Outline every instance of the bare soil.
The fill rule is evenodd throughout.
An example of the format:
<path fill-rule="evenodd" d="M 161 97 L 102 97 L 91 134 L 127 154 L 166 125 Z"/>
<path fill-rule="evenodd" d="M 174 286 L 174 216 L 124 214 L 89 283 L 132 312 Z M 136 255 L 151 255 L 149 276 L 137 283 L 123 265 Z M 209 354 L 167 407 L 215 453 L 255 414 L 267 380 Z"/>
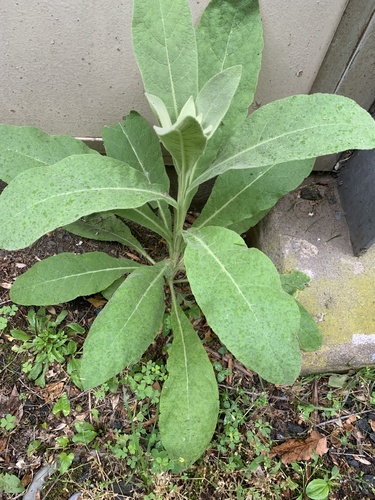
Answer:
<path fill-rule="evenodd" d="M 22 364 L 29 356 L 14 353 L 11 349 L 13 343 L 8 333 L 4 332 L 0 337 L 0 418 L 10 414 L 16 417 L 16 428 L 8 433 L 0 428 L 0 472 L 18 475 L 26 489 L 42 467 L 53 462 L 60 451 L 56 449 L 56 438 L 74 436 L 74 421 L 83 420 L 93 423 L 98 433 L 95 447 L 72 443 L 66 453 L 74 452 L 73 470 L 64 482 L 54 475 L 47 483 L 40 498 L 66 500 L 74 493 L 83 491 L 82 498 L 144 498 L 147 492 L 157 492 L 159 498 L 215 498 L 219 499 L 240 498 L 298 498 L 292 487 L 283 491 L 282 495 L 273 493 L 273 485 L 287 477 L 299 484 L 314 477 L 310 460 L 304 460 L 303 478 L 287 463 L 281 464 L 280 470 L 272 474 L 260 466 L 252 473 L 223 467 L 223 463 L 228 463 L 230 456 L 222 456 L 213 445 L 204 456 L 186 475 L 176 476 L 169 474 L 154 475 L 148 487 L 144 472 L 130 469 L 124 460 L 115 459 L 105 448 L 105 443 L 113 442 L 116 430 L 131 432 L 132 424 L 124 405 L 124 392 L 122 388 L 104 398 L 97 398 L 92 391 L 81 391 L 72 384 L 64 366 L 54 364 L 47 374 L 47 384 L 45 388 L 36 387 L 22 371 Z M 295 439 L 304 440 L 315 430 L 326 440 L 326 449 L 321 460 L 326 471 L 331 471 L 336 464 L 342 474 L 329 499 L 352 499 L 375 498 L 371 488 L 375 486 L 375 406 L 371 404 L 375 381 L 375 372 L 351 373 L 344 388 L 331 389 L 328 376 L 300 378 L 292 387 L 278 387 L 264 382 L 228 355 L 219 354 L 220 345 L 202 317 L 195 325 L 206 340 L 207 351 L 213 361 L 219 361 L 224 368 L 230 367 L 232 374 L 220 383 L 220 390 L 230 392 L 236 400 L 239 388 L 246 392 L 250 410 L 239 428 L 244 437 L 250 430 L 264 442 L 265 449 Z M 119 244 L 84 240 L 61 229 L 45 236 L 29 248 L 15 252 L 0 251 L 0 306 L 11 304 L 8 293 L 15 278 L 39 260 L 61 252 L 105 251 L 114 257 L 140 258 Z M 87 297 L 49 308 L 53 318 L 63 309 L 69 312 L 65 322 L 76 322 L 88 330 L 100 309 L 100 302 L 89 302 Z M 152 234 L 134 227 L 134 235 L 145 243 L 147 250 L 156 261 L 163 257 L 164 250 L 163 242 Z M 63 392 L 67 392 L 73 410 L 67 417 L 55 416 L 52 412 L 53 405 Z M 230 453 L 240 455 L 245 465 L 254 459 L 253 444 L 243 438 Z M 27 329 L 27 308 L 20 306 L 15 316 L 11 319 L 10 328 Z M 146 354 L 146 358 L 165 360 L 163 349 L 165 340 L 160 336 Z M 261 496 L 240 496 L 235 492 L 239 485 L 250 490 L 253 485 Z M 151 406 L 149 417 L 143 425 L 150 430 L 156 426 L 155 411 Z M 259 422 L 270 424 L 271 432 L 267 440 L 259 431 Z M 214 439 L 218 439 L 225 426 L 224 418 L 222 413 Z M 34 452 L 26 451 L 33 440 L 41 441 L 40 447 Z M 95 422 L 90 411 L 93 407 L 99 411 L 99 421 Z M 261 405 L 255 403 L 266 394 L 267 404 Z M 138 403 L 130 396 L 129 401 L 135 412 Z M 4 495 L 0 498 L 19 498 L 23 495 Z M 306 415 L 303 410 L 310 406 L 314 408 Z M 337 404 L 337 410 L 327 411 Z M 78 335 L 76 341 L 83 344 Z M 171 484 L 176 488 L 171 492 Z M 298 454 L 293 458 L 298 461 Z"/>

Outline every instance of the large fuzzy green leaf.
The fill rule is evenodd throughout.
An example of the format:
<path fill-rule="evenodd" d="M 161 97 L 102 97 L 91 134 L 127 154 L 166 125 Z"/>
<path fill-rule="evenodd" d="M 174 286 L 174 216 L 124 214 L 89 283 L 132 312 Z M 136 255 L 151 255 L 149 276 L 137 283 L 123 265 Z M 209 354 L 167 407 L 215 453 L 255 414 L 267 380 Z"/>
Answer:
<path fill-rule="evenodd" d="M 298 95 L 275 101 L 260 108 L 247 118 L 243 124 L 236 128 L 234 132 L 228 139 L 212 165 L 195 180 L 192 187 L 231 169 L 242 169 L 255 168 L 297 160 L 312 158 L 322 155 L 341 151 L 347 149 L 371 149 L 375 147 L 375 123 L 370 114 L 351 100 L 342 96 L 326 94 L 314 94 L 312 95 Z"/>
<path fill-rule="evenodd" d="M 203 14 L 196 29 L 199 71 L 199 90 L 203 87 L 209 79 L 218 73 L 232 66 L 241 65 L 242 69 L 241 79 L 229 109 L 222 121 L 221 125 L 208 143 L 205 153 L 200 160 L 196 169 L 197 176 L 215 159 L 218 149 L 232 129 L 246 118 L 249 106 L 252 104 L 260 70 L 263 44 L 261 19 L 257 0 L 211 0 Z"/>
<path fill-rule="evenodd" d="M 88 214 L 100 211 L 106 211 L 118 208 L 134 208 L 152 200 L 162 199 L 175 205 L 175 201 L 163 192 L 163 187 L 158 185 L 150 186 L 141 173 L 122 162 L 111 158 L 93 155 L 75 155 L 64 159 L 54 165 L 42 169 L 36 168 L 21 173 L 5 188 L 0 198 L 0 211 L 2 218 L 2 227 L 0 235 L 0 247 L 12 250 L 26 247 L 47 232 L 68 224 Z"/>
<path fill-rule="evenodd" d="M 224 120 L 228 126 L 234 126 L 246 118 L 249 107 L 253 101 L 258 79 L 261 63 L 261 55 L 263 47 L 262 26 L 258 3 L 256 0 L 211 0 L 204 12 L 196 28 L 199 71 L 199 90 L 214 76 L 225 69 L 238 65 L 242 66 L 242 73 L 239 85 L 229 111 Z"/>
<path fill-rule="evenodd" d="M 58 254 L 36 263 L 26 272 L 18 277 L 11 289 L 10 294 L 12 300 L 16 303 L 24 305 L 46 305 L 57 304 L 72 300 L 79 296 L 91 295 L 106 288 L 119 277 L 126 273 L 130 273 L 139 267 L 137 263 L 128 259 L 120 258 L 114 258 L 102 252 L 92 252 L 79 255 L 67 253 Z"/>
<path fill-rule="evenodd" d="M 134 0 L 133 23 L 132 35 L 134 51 L 146 91 L 162 99 L 167 107 L 172 123 L 176 120 L 182 108 L 190 96 L 196 96 L 198 89 L 198 70 L 196 40 L 188 0 Z"/>
<path fill-rule="evenodd" d="M 216 181 L 210 196 L 199 217 L 193 227 L 201 227 L 210 225 L 228 227 L 238 222 L 249 219 L 257 219 L 258 215 L 270 209 L 280 198 L 298 186 L 310 174 L 315 160 L 301 160 L 278 165 L 273 165 L 259 168 L 238 170 L 231 170 L 221 175 Z"/>
<path fill-rule="evenodd" d="M 168 352 L 168 358 L 167 367 L 169 376 L 163 387 L 160 402 L 160 414 L 159 425 L 162 442 L 172 460 L 176 461 L 183 468 L 187 468 L 200 457 L 211 441 L 216 425 L 219 407 L 218 400 L 218 388 L 212 366 L 197 334 L 182 310 L 178 305 L 174 305 L 172 312 L 171 322 L 173 333 L 173 343 Z"/>
<path fill-rule="evenodd" d="M 128 365 L 138 360 L 155 337 L 160 327 L 164 311 L 164 281 L 163 276 L 168 262 L 164 262 L 154 266 L 142 267 L 133 272 L 116 291 L 109 302 L 99 314 L 92 326 L 84 345 L 81 372 L 84 387 L 88 389 L 101 384 L 119 373 Z"/>
<path fill-rule="evenodd" d="M 186 175 L 203 153 L 206 146 L 207 138 L 204 133 L 202 127 L 195 117 L 191 116 L 187 116 L 180 121 L 178 121 L 167 129 L 156 127 L 157 132 L 161 140 L 166 148 L 171 154 L 174 159 L 176 168 L 180 173 L 183 169 Z"/>
<path fill-rule="evenodd" d="M 78 221 L 64 227 L 65 229 L 73 234 L 86 238 L 93 239 L 99 241 L 115 241 L 132 248 L 142 255 L 146 254 L 141 244 L 132 234 L 128 226 L 113 214 L 105 213 L 100 213 L 98 214 L 92 214 Z"/>
<path fill-rule="evenodd" d="M 257 213 L 257 215 L 246 219 L 244 219 L 238 222 L 228 225 L 227 228 L 232 230 L 238 233 L 238 234 L 242 234 L 246 232 L 251 228 L 255 226 L 261 220 L 266 216 L 269 211 L 270 210 L 265 210 Z"/>
<path fill-rule="evenodd" d="M 143 173 L 150 183 L 157 183 L 162 185 L 167 192 L 169 189 L 169 179 L 166 172 L 161 151 L 159 140 L 152 126 L 140 115 L 133 110 L 123 121 L 114 126 L 107 126 L 102 131 L 102 135 L 107 156 L 117 159 L 126 163 L 130 166 Z"/>
<path fill-rule="evenodd" d="M 22 126 L 23 127 L 0 124 L 0 177 L 4 182 L 8 183 L 21 172 L 34 167 L 51 165 L 69 156 L 77 154 L 99 154 L 87 146 L 81 141 L 69 136 L 51 136 L 34 127 Z"/>
<path fill-rule="evenodd" d="M 149 183 L 161 184 L 164 188 L 165 192 L 169 192 L 169 179 L 164 164 L 159 140 L 152 126 L 140 115 L 133 110 L 124 121 L 114 126 L 103 128 L 102 135 L 107 156 L 123 161 L 132 167 L 144 174 Z M 155 202 L 155 208 L 158 209 L 160 218 L 166 228 L 171 229 L 171 216 L 168 204 L 160 200 Z"/>
<path fill-rule="evenodd" d="M 300 373 L 301 357 L 297 338 L 300 322 L 300 314 L 294 299 L 282 290 L 278 272 L 270 260 L 261 252 L 255 249 L 248 249 L 240 236 L 228 229 L 216 227 L 208 227 L 186 232 L 185 237 L 187 244 L 184 257 L 188 279 L 195 297 L 210 325 L 226 346 L 244 365 L 260 374 L 260 376 L 273 383 L 292 383 Z"/>

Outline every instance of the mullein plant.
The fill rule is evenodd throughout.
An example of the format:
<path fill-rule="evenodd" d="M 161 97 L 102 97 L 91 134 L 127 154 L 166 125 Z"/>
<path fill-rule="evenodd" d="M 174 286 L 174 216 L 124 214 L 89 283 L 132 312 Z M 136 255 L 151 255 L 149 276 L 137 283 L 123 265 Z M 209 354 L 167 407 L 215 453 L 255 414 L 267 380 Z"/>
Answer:
<path fill-rule="evenodd" d="M 1 230 L 0 247 L 9 250 L 24 249 L 46 233 L 60 227 L 82 237 L 121 243 L 143 255 L 148 265 L 94 251 L 80 255 L 61 253 L 37 263 L 15 281 L 9 295 L 16 304 L 47 305 L 70 301 L 77 297 L 102 292 L 109 301 L 95 320 L 84 344 L 81 372 L 83 386 L 88 390 L 119 374 L 126 367 L 139 359 L 159 332 L 165 310 L 165 292 L 170 299 L 173 342 L 168 351 L 168 377 L 161 392 L 159 425 L 162 442 L 176 468 L 186 468 L 199 458 L 210 443 L 218 417 L 218 389 L 213 369 L 200 339 L 183 310 L 174 282 L 185 274 L 195 299 L 212 330 L 239 361 L 271 383 L 292 384 L 301 371 L 301 350 L 318 350 L 322 338 L 312 318 L 295 298 L 296 290 L 305 285 L 307 277 L 298 272 L 281 277 L 268 257 L 255 248 L 247 248 L 240 234 L 256 224 L 281 197 L 298 186 L 310 173 L 316 156 L 352 149 L 375 148 L 375 125 L 370 115 L 351 100 L 341 96 L 321 94 L 292 96 L 263 106 L 248 116 L 259 74 L 263 44 L 261 20 L 257 0 L 212 0 L 194 29 L 188 0 L 134 0 L 132 35 L 134 51 L 149 103 L 159 124 L 153 127 L 134 110 L 120 123 L 102 130 L 106 156 L 102 156 L 72 137 L 48 135 L 32 127 L 0 126 L 0 178 L 8 184 L 0 197 Z M 167 257 L 156 263 L 125 224 L 131 220 L 157 233 L 165 240 Z M 200 184 L 215 179 L 213 189 L 199 217 L 188 230 L 184 225 L 186 214 Z M 171 153 L 178 180 L 177 197 L 169 195 L 169 181 L 163 161 L 161 143 Z"/>

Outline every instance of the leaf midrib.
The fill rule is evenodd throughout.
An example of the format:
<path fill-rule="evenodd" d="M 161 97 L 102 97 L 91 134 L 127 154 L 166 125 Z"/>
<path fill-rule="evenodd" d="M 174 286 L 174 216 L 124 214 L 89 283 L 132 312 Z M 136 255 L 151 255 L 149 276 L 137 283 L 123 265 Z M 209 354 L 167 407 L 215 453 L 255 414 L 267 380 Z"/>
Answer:
<path fill-rule="evenodd" d="M 167 262 L 161 270 L 157 275 L 147 288 L 141 296 L 130 315 L 128 317 L 122 327 L 118 330 L 118 334 L 113 335 L 114 341 L 117 342 L 117 339 L 122 335 L 128 324 L 130 322 L 134 315 L 138 310 L 144 300 L 148 295 L 150 290 L 153 288 L 155 284 L 160 278 L 163 274 L 167 266 Z M 109 353 L 112 351 L 108 350 L 105 353 L 105 358 L 107 358 Z"/>
<path fill-rule="evenodd" d="M 134 266 L 130 266 L 130 265 L 122 267 L 104 268 L 93 270 L 87 270 L 87 271 L 74 274 L 67 275 L 57 278 L 53 279 L 45 280 L 36 284 L 34 283 L 29 286 L 23 286 L 23 290 L 28 289 L 33 289 L 38 286 L 55 283 L 62 281 L 76 278 L 88 275 L 93 275 L 99 273 L 115 271 L 121 271 L 124 273 L 128 272 L 125 270 L 132 270 L 140 268 L 135 264 Z"/>
<path fill-rule="evenodd" d="M 38 201 L 25 207 L 20 211 L 15 214 L 17 216 L 32 209 L 37 206 L 63 197 L 66 199 L 67 195 L 68 196 L 84 193 L 100 192 L 101 193 L 105 192 L 118 191 L 131 192 L 144 193 L 157 194 L 163 197 L 167 198 L 163 193 L 153 190 L 142 189 L 138 188 L 118 187 L 113 187 L 105 188 L 101 187 L 97 188 L 89 187 L 91 188 L 82 189 L 66 192 L 58 193 Z"/>
<path fill-rule="evenodd" d="M 258 182 L 267 172 L 273 168 L 277 164 L 273 164 L 267 169 L 262 172 L 262 174 L 257 177 L 254 178 L 251 183 L 247 184 L 243 189 L 236 193 L 236 196 L 231 197 L 227 202 L 220 206 L 220 208 L 218 209 L 209 217 L 199 225 L 195 226 L 197 228 L 201 228 L 205 226 L 210 220 L 216 216 L 221 212 L 229 205 L 235 201 L 238 197 L 248 189 L 252 187 L 254 183 Z M 252 214 L 251 217 L 253 216 Z M 245 217 L 248 218 L 250 217 Z"/>
<path fill-rule="evenodd" d="M 250 147 L 243 149 L 237 153 L 230 156 L 226 158 L 219 162 L 215 162 L 212 166 L 200 175 L 192 184 L 190 190 L 212 177 L 218 175 L 222 173 L 220 167 L 231 161 L 235 160 L 238 157 L 248 153 L 253 150 L 275 141 L 275 142 L 291 135 L 296 135 L 309 130 L 337 127 L 337 124 L 331 123 L 329 124 L 322 124 L 296 129 L 292 131 L 258 142 Z M 295 160 L 299 159 L 299 155 L 295 158 L 289 158 L 289 160 Z M 304 160 L 317 155 L 307 156 L 309 157 L 304 156 Z M 236 169 L 246 168 L 252 168 L 247 166 Z M 232 167 L 227 170 L 233 169 L 237 167 Z M 266 123 L 265 127 L 268 125 Z"/>
<path fill-rule="evenodd" d="M 161 1 L 159 0 L 158 2 L 160 13 L 160 20 L 161 18 L 163 32 L 165 43 L 164 47 L 165 47 L 166 58 L 167 60 L 168 72 L 170 83 L 173 102 L 174 109 L 177 119 L 178 113 L 178 109 L 175 92 L 173 76 L 171 70 L 171 64 L 169 54 L 168 43 L 168 39 L 166 33 L 166 29 L 164 19 L 164 13 L 162 8 Z"/>
<path fill-rule="evenodd" d="M 190 405 L 190 398 L 189 391 L 190 385 L 189 380 L 188 363 L 188 359 L 186 346 L 183 328 L 180 319 L 179 313 L 177 310 L 177 305 L 176 308 L 176 312 L 175 312 L 178 325 L 180 333 L 184 359 L 184 365 L 186 384 L 185 383 L 186 389 L 186 393 L 185 391 L 186 398 L 187 410 L 186 417 L 187 415 L 187 420 L 189 421 L 191 420 L 191 416 L 189 412 L 191 406 Z"/>
<path fill-rule="evenodd" d="M 243 293 L 240 287 L 226 268 L 212 251 L 206 243 L 195 235 L 193 233 L 192 237 L 196 239 L 197 243 L 198 241 L 206 251 L 217 263 L 222 270 L 224 274 L 226 274 L 233 284 L 235 288 L 236 288 L 243 299 L 244 302 L 248 307 L 254 317 L 255 321 L 259 323 L 258 319 L 253 309 L 253 305 L 249 302 Z"/>

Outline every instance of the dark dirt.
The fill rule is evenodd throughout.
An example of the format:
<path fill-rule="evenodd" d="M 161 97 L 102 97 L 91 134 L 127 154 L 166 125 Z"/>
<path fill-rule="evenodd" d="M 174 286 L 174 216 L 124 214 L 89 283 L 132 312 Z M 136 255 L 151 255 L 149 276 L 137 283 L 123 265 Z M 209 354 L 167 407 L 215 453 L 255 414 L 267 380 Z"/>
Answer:
<path fill-rule="evenodd" d="M 113 440 L 116 429 L 130 432 L 132 423 L 125 409 L 122 391 L 99 400 L 90 392 L 82 392 L 72 384 L 63 366 L 54 364 L 47 374 L 47 386 L 42 389 L 27 379 L 21 368 L 26 355 L 15 354 L 11 349 L 12 344 L 10 336 L 4 333 L 0 338 L 0 417 L 10 414 L 16 416 L 16 430 L 0 436 L 0 471 L 15 474 L 22 479 L 24 486 L 28 486 L 39 469 L 56 458 L 55 440 L 58 435 L 70 438 L 74 435 L 74 422 L 79 419 L 94 422 L 98 434 L 96 450 L 81 445 L 71 446 L 68 451 L 74 453 L 74 473 L 63 491 L 57 480 L 50 482 L 42 498 L 66 500 L 87 480 L 94 485 L 109 477 L 109 496 L 99 498 L 124 498 L 131 495 L 135 498 L 144 498 L 145 490 L 140 476 L 127 468 L 125 461 L 120 461 L 105 452 L 104 443 Z M 324 412 L 316 409 L 306 418 L 302 418 L 301 403 L 320 407 L 332 407 L 331 390 L 327 385 L 328 377 L 299 380 L 293 387 L 278 387 L 264 382 L 230 357 L 217 354 L 220 345 L 202 318 L 195 322 L 202 337 L 209 341 L 207 350 L 212 360 L 232 369 L 233 375 L 221 383 L 221 389 L 235 392 L 239 386 L 250 393 L 255 400 L 261 394 L 267 393 L 269 404 L 254 410 L 240 430 L 245 434 L 259 419 L 270 424 L 272 429 L 270 438 L 277 444 L 291 438 L 307 436 L 314 428 L 328 438 L 329 448 L 323 459 L 328 471 L 337 464 L 342 475 L 340 484 L 330 498 L 343 499 L 375 498 L 370 489 L 375 482 L 375 407 L 368 402 L 373 387 L 364 382 L 362 388 L 354 388 L 341 396 L 346 399 L 338 414 L 330 418 Z M 115 257 L 140 258 L 131 251 L 116 243 L 98 242 L 77 237 L 61 229 L 45 236 L 27 249 L 14 252 L 0 251 L 0 307 L 9 303 L 9 288 L 17 276 L 29 268 L 37 261 L 61 252 L 75 252 L 104 251 Z M 97 308 L 83 297 L 48 309 L 53 316 L 64 309 L 68 311 L 66 322 L 79 322 L 87 331 L 98 313 Z M 178 482 L 181 496 L 166 496 L 162 498 L 214 498 L 221 499 L 236 498 L 230 491 L 229 483 L 237 481 L 235 471 L 218 476 L 227 484 L 221 492 L 208 479 L 198 497 L 193 495 L 186 486 L 187 480 Z M 144 243 L 149 254 L 157 261 L 163 257 L 165 250 L 162 239 L 133 226 L 134 235 Z M 217 450 L 211 449 L 189 476 L 205 478 L 218 457 Z M 52 412 L 53 405 L 63 392 L 67 392 L 73 409 L 67 417 L 56 417 Z M 12 328 L 27 329 L 27 308 L 21 306 L 10 324 Z M 163 351 L 164 339 L 159 337 L 145 356 L 165 360 Z M 42 442 L 40 448 L 34 453 L 27 453 L 28 446 L 35 438 Z M 90 409 L 95 406 L 99 411 L 99 422 L 92 421 Z M 296 473 L 290 468 L 285 468 L 283 472 L 296 480 Z M 150 414 L 146 426 L 155 426 L 155 414 Z M 282 498 L 296 498 L 290 490 Z M 251 480 L 240 478 L 243 485 L 250 484 Z M 128 479 L 122 490 L 120 486 L 123 477 Z M 358 484 L 357 476 L 362 476 L 362 487 Z M 307 464 L 306 476 L 312 473 Z M 223 423 L 219 423 L 218 432 L 223 428 Z M 83 498 L 98 498 L 94 494 Z"/>

